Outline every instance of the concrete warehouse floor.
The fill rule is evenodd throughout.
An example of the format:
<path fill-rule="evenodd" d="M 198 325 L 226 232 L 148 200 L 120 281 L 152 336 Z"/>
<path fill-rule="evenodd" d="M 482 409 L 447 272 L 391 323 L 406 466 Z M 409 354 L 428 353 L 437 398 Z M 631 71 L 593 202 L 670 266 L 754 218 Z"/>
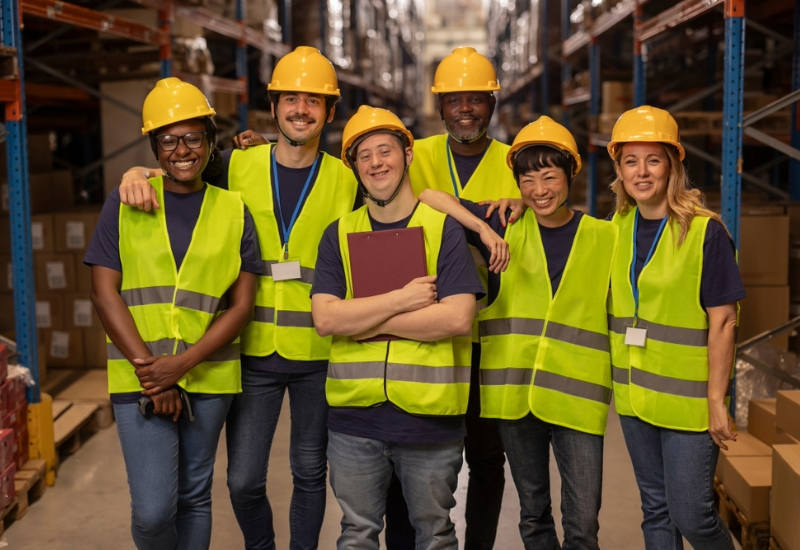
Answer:
<path fill-rule="evenodd" d="M 55 487 L 48 488 L 42 499 L 32 505 L 24 518 L 10 527 L 0 542 L 0 546 L 16 550 L 68 550 L 131 549 L 129 496 L 121 450 L 115 427 L 113 426 L 93 436 L 81 449 L 62 464 Z M 617 416 L 611 413 L 605 446 L 603 509 L 600 518 L 600 544 L 606 550 L 637 550 L 645 548 L 640 528 L 641 516 L 638 493 Z M 289 430 L 288 399 L 279 423 L 273 449 L 268 489 L 275 517 L 276 543 L 278 549 L 289 548 L 288 511 L 292 485 L 288 462 Z M 219 449 L 213 488 L 213 531 L 211 548 L 217 550 L 243 548 L 243 540 L 232 511 L 225 482 L 227 462 L 223 436 Z M 517 526 L 519 513 L 518 497 L 510 474 L 507 470 L 505 495 L 495 548 L 499 550 L 522 550 Z M 320 542 L 320 550 L 333 549 L 340 529 L 341 512 L 329 486 L 327 509 Z M 463 549 L 464 508 L 467 480 L 467 465 L 461 471 L 456 499 L 459 503 L 453 513 Z M 560 536 L 560 487 L 555 462 L 551 459 L 553 507 Z"/>

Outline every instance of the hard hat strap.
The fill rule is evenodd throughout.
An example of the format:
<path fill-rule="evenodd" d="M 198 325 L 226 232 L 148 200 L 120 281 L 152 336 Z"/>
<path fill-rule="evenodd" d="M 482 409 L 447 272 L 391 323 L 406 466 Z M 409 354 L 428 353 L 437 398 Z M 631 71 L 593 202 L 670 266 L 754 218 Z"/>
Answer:
<path fill-rule="evenodd" d="M 395 199 L 399 193 L 406 176 L 408 169 L 408 165 L 404 160 L 404 169 L 400 179 L 393 193 L 388 199 L 382 200 L 373 198 L 361 180 L 361 178 L 357 171 L 358 170 L 353 170 L 358 183 L 358 185 L 362 195 L 380 207 L 384 207 Z"/>

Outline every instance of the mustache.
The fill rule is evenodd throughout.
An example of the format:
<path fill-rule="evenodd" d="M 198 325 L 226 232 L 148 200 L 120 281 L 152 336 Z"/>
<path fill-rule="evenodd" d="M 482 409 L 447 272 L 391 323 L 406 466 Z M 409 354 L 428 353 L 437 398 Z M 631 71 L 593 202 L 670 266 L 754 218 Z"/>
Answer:
<path fill-rule="evenodd" d="M 285 119 L 286 120 L 290 122 L 298 122 L 315 123 L 316 119 L 310 117 L 302 116 L 290 116 Z"/>
<path fill-rule="evenodd" d="M 464 120 L 479 121 L 479 118 L 471 115 L 463 115 L 465 116 L 461 116 L 454 119 L 455 122 L 459 122 Z"/>

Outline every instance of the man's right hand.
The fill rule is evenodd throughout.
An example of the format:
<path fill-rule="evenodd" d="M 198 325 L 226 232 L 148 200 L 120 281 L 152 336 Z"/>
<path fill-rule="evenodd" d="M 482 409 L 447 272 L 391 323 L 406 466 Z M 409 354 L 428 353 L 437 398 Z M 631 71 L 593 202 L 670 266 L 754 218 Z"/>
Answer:
<path fill-rule="evenodd" d="M 436 303 L 437 299 L 436 285 L 437 275 L 415 278 L 403 288 L 397 292 L 401 301 L 400 303 L 401 311 L 405 312 L 409 312 L 418 310 Z"/>
<path fill-rule="evenodd" d="M 156 190 L 152 187 L 147 178 L 159 175 L 160 170 L 155 170 L 142 167 L 134 167 L 127 171 L 123 176 L 119 189 L 120 199 L 123 205 L 134 206 L 141 210 L 150 211 L 152 207 L 156 209 L 160 208 L 157 198 Z"/>
<path fill-rule="evenodd" d="M 183 404 L 177 389 L 172 388 L 158 394 L 151 396 L 154 406 L 153 413 L 161 415 L 172 415 L 174 423 L 179 419 L 183 408 Z"/>
<path fill-rule="evenodd" d="M 238 134 L 232 139 L 234 147 L 238 149 L 245 150 L 249 147 L 261 145 L 265 145 L 269 143 L 262 135 L 252 130 L 248 129 Z"/>

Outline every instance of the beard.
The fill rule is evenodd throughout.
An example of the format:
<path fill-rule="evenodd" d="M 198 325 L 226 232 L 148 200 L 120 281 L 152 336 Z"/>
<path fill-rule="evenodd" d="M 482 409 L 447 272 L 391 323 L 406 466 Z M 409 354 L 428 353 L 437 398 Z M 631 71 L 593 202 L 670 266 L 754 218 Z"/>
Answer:
<path fill-rule="evenodd" d="M 471 128 L 462 128 L 455 120 L 452 123 L 444 122 L 448 133 L 460 141 L 464 141 L 469 142 L 475 140 L 485 133 L 487 128 L 488 124 L 480 124 L 480 119 L 475 119 L 479 124 L 477 127 Z"/>

